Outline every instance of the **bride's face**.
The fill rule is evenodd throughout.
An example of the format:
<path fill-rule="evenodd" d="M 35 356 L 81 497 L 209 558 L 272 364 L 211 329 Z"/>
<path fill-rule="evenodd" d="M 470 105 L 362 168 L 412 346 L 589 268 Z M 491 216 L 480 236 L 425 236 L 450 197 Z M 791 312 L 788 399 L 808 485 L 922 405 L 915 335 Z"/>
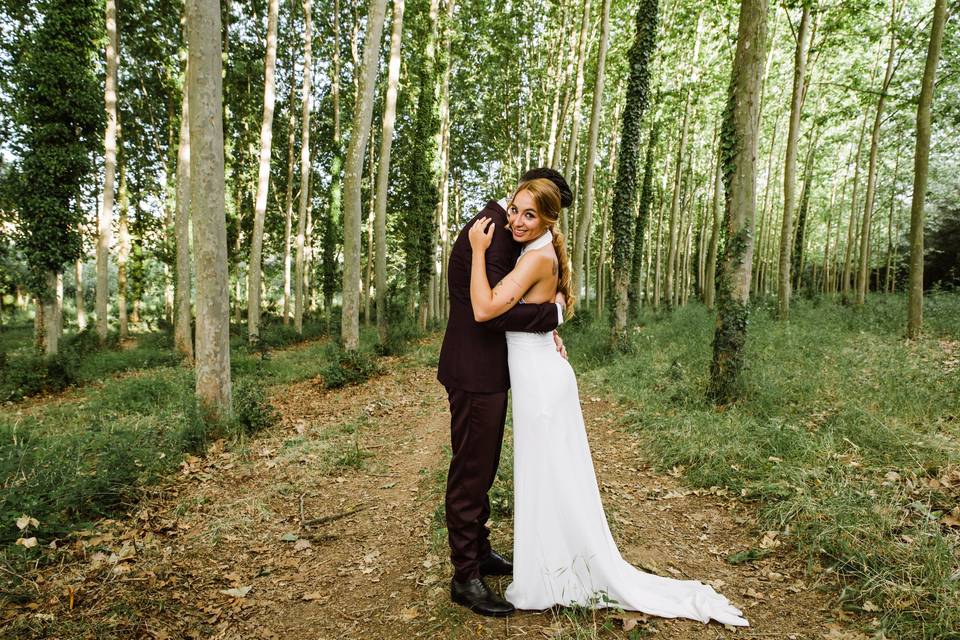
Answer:
<path fill-rule="evenodd" d="M 541 236 L 547 230 L 547 225 L 540 215 L 535 200 L 529 191 L 524 190 L 516 194 L 507 210 L 508 222 L 512 232 L 513 239 L 521 243 L 527 243 Z"/>

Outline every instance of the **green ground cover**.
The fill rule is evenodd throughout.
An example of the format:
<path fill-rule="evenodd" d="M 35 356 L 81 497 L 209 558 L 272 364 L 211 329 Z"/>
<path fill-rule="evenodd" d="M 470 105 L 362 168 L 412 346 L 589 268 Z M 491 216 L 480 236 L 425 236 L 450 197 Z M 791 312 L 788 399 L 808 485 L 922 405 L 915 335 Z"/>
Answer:
<path fill-rule="evenodd" d="M 960 524 L 954 519 L 960 498 L 960 294 L 941 293 L 926 300 L 924 340 L 904 341 L 905 296 L 875 296 L 860 310 L 825 301 L 798 300 L 787 323 L 773 319 L 774 302 L 755 306 L 751 316 L 747 349 L 746 392 L 742 401 L 721 411 L 705 402 L 713 326 L 712 316 L 699 304 L 658 316 L 647 313 L 632 338 L 630 355 L 612 358 L 606 350 L 606 329 L 588 318 L 564 332 L 577 372 L 608 387 L 628 408 L 625 431 L 642 440 L 651 460 L 665 470 L 681 465 L 687 482 L 698 487 L 724 486 L 756 505 L 764 528 L 781 531 L 812 559 L 816 559 L 844 579 L 843 606 L 877 616 L 888 636 L 907 638 L 948 638 L 960 628 Z"/>

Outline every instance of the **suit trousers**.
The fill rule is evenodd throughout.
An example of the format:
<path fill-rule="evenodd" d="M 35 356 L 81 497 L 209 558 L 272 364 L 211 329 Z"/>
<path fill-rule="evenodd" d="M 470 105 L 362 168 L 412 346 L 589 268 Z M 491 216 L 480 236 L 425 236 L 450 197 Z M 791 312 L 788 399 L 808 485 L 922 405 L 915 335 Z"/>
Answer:
<path fill-rule="evenodd" d="M 445 501 L 446 522 L 455 580 L 463 582 L 479 576 L 479 563 L 490 553 L 489 532 L 486 523 L 490 515 L 489 491 L 494 481 L 499 463 L 507 408 L 507 392 L 477 393 L 447 387 L 451 416 L 451 436 L 452 456 L 448 473 Z"/>

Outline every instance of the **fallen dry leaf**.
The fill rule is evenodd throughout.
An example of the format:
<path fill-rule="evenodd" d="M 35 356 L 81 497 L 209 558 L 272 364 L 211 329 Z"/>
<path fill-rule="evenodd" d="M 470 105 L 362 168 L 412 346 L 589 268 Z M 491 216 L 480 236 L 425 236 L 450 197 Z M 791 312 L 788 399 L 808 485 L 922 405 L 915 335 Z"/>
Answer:
<path fill-rule="evenodd" d="M 36 537 L 32 537 L 28 538 L 20 538 L 16 540 L 16 545 L 20 545 L 24 547 L 29 549 L 37 546 L 37 541 Z"/>
<path fill-rule="evenodd" d="M 22 515 L 16 519 L 16 524 L 19 530 L 24 530 L 27 526 L 31 526 L 35 528 L 39 526 L 39 521 L 32 517 L 26 515 Z"/>
<path fill-rule="evenodd" d="M 242 587 L 220 590 L 220 593 L 236 598 L 245 598 L 252 588 L 252 586 L 242 586 Z"/>

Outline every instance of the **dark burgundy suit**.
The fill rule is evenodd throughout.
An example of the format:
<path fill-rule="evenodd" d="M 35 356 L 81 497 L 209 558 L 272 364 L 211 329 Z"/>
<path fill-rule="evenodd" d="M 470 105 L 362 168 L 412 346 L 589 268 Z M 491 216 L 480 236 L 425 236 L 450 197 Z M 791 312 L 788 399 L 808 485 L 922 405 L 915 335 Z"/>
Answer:
<path fill-rule="evenodd" d="M 488 492 L 494 480 L 498 466 L 505 422 L 509 384 L 505 331 L 547 332 L 556 328 L 559 320 L 558 307 L 552 303 L 518 305 L 495 319 L 482 323 L 475 322 L 470 299 L 470 279 L 472 251 L 468 236 L 469 228 L 477 218 L 484 216 L 492 218 L 497 228 L 486 254 L 486 273 L 492 287 L 513 269 L 522 247 L 505 228 L 506 212 L 496 201 L 491 202 L 462 229 L 452 248 L 448 266 L 448 282 L 450 306 L 449 318 L 439 358 L 438 379 L 446 388 L 450 405 L 452 457 L 448 474 L 445 504 L 448 533 L 455 579 L 462 582 L 479 576 L 478 563 L 489 554 L 488 530 L 485 525 L 490 513 Z"/>

